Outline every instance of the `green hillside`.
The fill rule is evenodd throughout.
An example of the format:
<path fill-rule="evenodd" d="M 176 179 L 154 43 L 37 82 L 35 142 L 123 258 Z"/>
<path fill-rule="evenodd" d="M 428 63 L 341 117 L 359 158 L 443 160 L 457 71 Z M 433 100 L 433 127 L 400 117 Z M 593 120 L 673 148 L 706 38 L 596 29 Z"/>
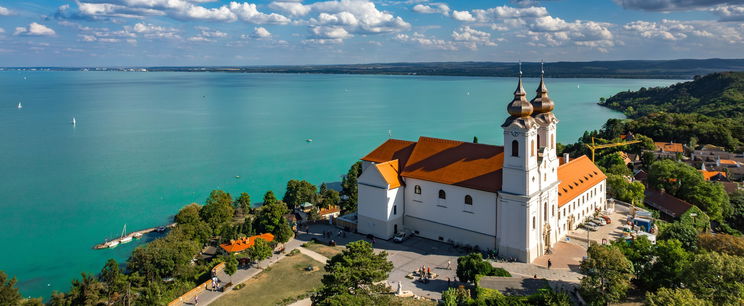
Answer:
<path fill-rule="evenodd" d="M 667 87 L 647 88 L 642 88 L 638 91 L 632 91 L 620 92 L 599 104 L 614 109 L 624 111 L 630 118 L 636 118 L 659 112 L 682 113 L 695 113 L 718 118 L 744 118 L 744 72 L 721 72 L 711 74 L 701 77 L 697 77 L 692 81 L 680 83 Z"/>

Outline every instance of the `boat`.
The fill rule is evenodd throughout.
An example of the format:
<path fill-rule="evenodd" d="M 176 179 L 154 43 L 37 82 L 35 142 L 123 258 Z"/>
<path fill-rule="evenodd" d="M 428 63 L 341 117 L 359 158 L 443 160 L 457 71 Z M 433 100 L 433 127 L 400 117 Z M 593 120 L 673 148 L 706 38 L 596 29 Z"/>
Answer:
<path fill-rule="evenodd" d="M 17 106 L 18 109 L 22 109 L 23 107 L 20 101 Z"/>
<path fill-rule="evenodd" d="M 133 238 L 135 239 L 139 239 L 143 237 L 143 234 L 139 232 L 138 232 L 134 234 L 133 233 Z"/>
<path fill-rule="evenodd" d="M 108 248 L 114 248 L 118 246 L 119 245 L 119 241 L 117 240 L 111 240 L 113 241 L 106 242 L 105 245 Z"/>
<path fill-rule="evenodd" d="M 580 86 L 581 85 L 577 84 L 577 88 L 580 88 Z"/>
<path fill-rule="evenodd" d="M 161 226 L 157 227 L 155 231 L 159 233 L 165 232 L 166 231 L 166 227 L 164 226 Z"/>
<path fill-rule="evenodd" d="M 75 117 L 73 117 L 71 123 L 73 126 L 76 126 L 76 121 Z"/>
<path fill-rule="evenodd" d="M 309 139 L 304 140 L 309 143 L 313 141 L 313 140 L 308 138 Z"/>
<path fill-rule="evenodd" d="M 132 242 L 133 238 L 131 235 L 127 235 L 126 232 L 126 223 L 123 228 L 121 236 L 119 240 L 121 244 Z"/>
<path fill-rule="evenodd" d="M 235 176 L 236 179 L 240 179 L 240 176 L 238 175 Z"/>

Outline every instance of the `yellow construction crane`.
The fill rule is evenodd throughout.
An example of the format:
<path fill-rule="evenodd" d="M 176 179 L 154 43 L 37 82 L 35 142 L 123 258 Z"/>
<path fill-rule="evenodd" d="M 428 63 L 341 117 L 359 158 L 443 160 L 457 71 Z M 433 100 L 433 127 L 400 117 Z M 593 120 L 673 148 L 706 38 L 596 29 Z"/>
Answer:
<path fill-rule="evenodd" d="M 596 161 L 595 160 L 595 150 L 619 146 L 627 145 L 642 142 L 639 140 L 634 140 L 615 143 L 601 144 L 599 145 L 595 144 L 595 139 L 596 138 L 592 137 L 592 144 L 585 144 L 586 147 L 590 149 L 592 157 L 592 162 Z"/>

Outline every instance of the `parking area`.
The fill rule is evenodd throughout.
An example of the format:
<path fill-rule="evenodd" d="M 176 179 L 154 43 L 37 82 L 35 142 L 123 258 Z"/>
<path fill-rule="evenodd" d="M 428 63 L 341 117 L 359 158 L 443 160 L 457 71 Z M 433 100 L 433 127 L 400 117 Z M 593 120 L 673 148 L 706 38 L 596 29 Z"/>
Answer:
<path fill-rule="evenodd" d="M 616 205 L 615 211 L 612 213 L 607 215 L 611 218 L 611 223 L 601 226 L 597 226 L 597 231 L 592 231 L 581 228 L 572 231 L 567 234 L 568 241 L 581 245 L 583 243 L 586 249 L 588 241 L 593 241 L 599 243 L 608 243 L 618 238 L 623 237 L 623 230 L 622 228 L 630 212 L 627 206 Z"/>

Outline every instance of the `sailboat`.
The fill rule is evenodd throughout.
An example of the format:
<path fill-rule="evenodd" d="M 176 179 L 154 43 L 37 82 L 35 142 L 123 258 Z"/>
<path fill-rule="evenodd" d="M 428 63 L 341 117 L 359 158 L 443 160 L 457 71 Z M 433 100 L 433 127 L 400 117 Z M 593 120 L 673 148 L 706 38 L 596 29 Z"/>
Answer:
<path fill-rule="evenodd" d="M 133 239 L 134 238 L 130 235 L 126 235 L 126 223 L 123 228 L 121 236 L 120 241 L 122 244 L 131 242 Z"/>
<path fill-rule="evenodd" d="M 119 245 L 119 241 L 117 240 L 111 240 L 105 244 L 107 248 L 114 248 Z"/>
<path fill-rule="evenodd" d="M 76 126 L 76 121 L 75 117 L 73 117 L 71 123 L 73 126 Z"/>
<path fill-rule="evenodd" d="M 17 106 L 18 109 L 22 109 L 23 107 L 20 101 Z"/>

